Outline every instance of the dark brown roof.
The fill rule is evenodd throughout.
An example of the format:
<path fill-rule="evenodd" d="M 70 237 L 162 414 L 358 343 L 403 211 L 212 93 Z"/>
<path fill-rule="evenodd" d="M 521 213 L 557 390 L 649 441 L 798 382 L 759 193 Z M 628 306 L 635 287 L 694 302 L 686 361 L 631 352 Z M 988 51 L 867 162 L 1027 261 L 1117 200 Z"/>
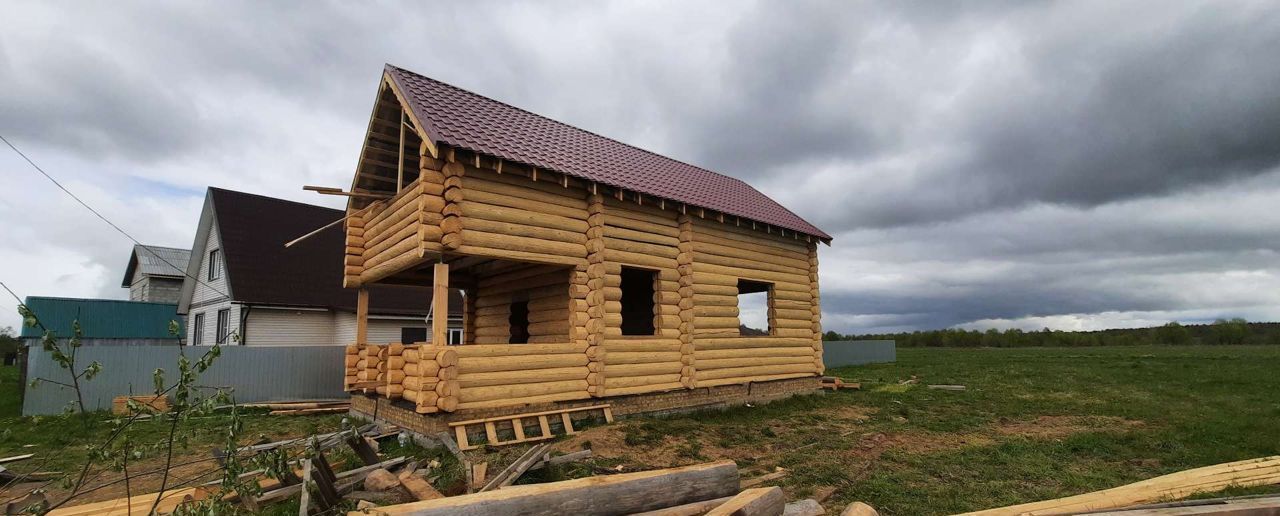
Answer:
<path fill-rule="evenodd" d="M 210 187 L 208 192 L 212 199 L 228 281 L 234 301 L 252 304 L 316 307 L 355 311 L 357 290 L 342 287 L 345 236 L 341 224 L 325 230 L 288 248 L 283 247 L 285 243 L 343 217 L 344 211 L 274 198 Z M 370 287 L 370 313 L 416 315 L 426 313 L 432 298 L 430 287 Z M 451 314 L 460 315 L 462 300 L 454 289 L 450 302 Z"/>
<path fill-rule="evenodd" d="M 436 142 L 574 176 L 582 179 L 714 210 L 829 240 L 830 236 L 744 182 L 740 180 L 672 159 L 535 114 L 388 64 L 385 70 L 402 93 L 425 133 Z"/>

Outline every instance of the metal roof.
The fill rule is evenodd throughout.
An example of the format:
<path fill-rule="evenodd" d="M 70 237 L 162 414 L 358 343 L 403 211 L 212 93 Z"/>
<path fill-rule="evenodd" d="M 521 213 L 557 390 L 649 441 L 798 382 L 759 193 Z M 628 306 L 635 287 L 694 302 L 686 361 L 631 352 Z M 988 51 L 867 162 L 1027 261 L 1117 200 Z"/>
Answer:
<path fill-rule="evenodd" d="M 386 72 L 405 98 L 409 109 L 424 127 L 419 128 L 435 142 L 569 175 L 594 182 L 713 210 L 828 240 L 830 236 L 741 180 L 688 164 L 559 122 L 391 65 L 386 65 Z"/>
<path fill-rule="evenodd" d="M 135 245 L 122 281 L 122 287 L 129 287 L 132 283 L 132 278 L 136 269 L 140 269 L 143 274 L 155 276 L 175 277 L 180 278 L 185 276 L 185 270 L 190 258 L 190 250 L 158 246 L 140 245 Z"/>
<path fill-rule="evenodd" d="M 177 305 L 168 303 L 155 303 L 100 299 L 82 299 L 32 296 L 27 298 L 24 303 L 38 318 L 45 328 L 54 331 L 58 337 L 72 337 L 72 322 L 79 320 L 83 338 L 139 338 L 154 339 L 177 338 L 169 333 L 169 322 L 175 320 L 181 322 L 182 318 L 176 313 Z M 43 333 L 41 329 L 23 326 L 21 337 L 40 337 Z"/>

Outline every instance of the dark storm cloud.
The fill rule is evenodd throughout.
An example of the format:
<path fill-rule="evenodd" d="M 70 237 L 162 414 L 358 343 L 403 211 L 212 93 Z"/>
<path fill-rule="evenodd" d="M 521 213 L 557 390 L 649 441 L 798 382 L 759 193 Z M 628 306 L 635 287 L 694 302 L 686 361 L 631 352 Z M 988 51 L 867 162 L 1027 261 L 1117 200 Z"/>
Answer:
<path fill-rule="evenodd" d="M 835 246 L 822 249 L 824 324 L 839 331 L 932 328 L 994 320 L 1020 324 L 1138 324 L 1163 318 L 1250 315 L 1280 318 L 1280 218 L 1280 88 L 1280 9 L 1267 2 L 954 2 L 524 3 L 495 1 L 434 5 L 319 2 L 54 4 L 9 3 L 0 11 L 0 132 L 40 151 L 40 158 L 150 243 L 183 245 L 206 183 L 313 202 L 298 185 L 348 183 L 383 63 L 391 63 L 611 137 L 745 179 L 835 236 Z M 90 295 L 113 289 L 127 244 L 114 251 L 110 234 L 83 235 L 86 222 L 72 209 L 22 229 L 23 253 L 0 254 L 12 270 L 38 260 L 75 273 L 47 289 L 83 282 L 94 291 L 37 293 Z M 6 198 L 0 216 L 16 220 L 59 198 L 53 195 Z M 9 191 L 40 191 L 41 184 L 25 180 L 3 185 Z"/>

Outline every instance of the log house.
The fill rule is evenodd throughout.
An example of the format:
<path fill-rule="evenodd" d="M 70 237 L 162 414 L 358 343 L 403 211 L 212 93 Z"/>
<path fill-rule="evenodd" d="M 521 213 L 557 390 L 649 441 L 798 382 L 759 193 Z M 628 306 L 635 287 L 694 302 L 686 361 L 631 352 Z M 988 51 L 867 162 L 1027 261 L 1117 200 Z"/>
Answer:
<path fill-rule="evenodd" d="M 422 414 L 477 411 L 661 393 L 686 392 L 720 386 L 807 379 L 814 390 L 823 371 L 818 276 L 817 246 L 832 238 L 742 181 L 638 149 L 389 65 L 384 71 L 351 188 L 347 215 L 343 286 L 360 291 L 357 317 L 365 317 L 370 287 L 385 285 L 435 286 L 433 311 L 448 313 L 448 288 L 463 291 L 464 345 L 443 346 L 438 327 L 429 341 L 412 343 L 370 342 L 361 330 L 348 350 L 345 386 L 358 395 L 392 399 Z M 739 295 L 765 293 L 768 328 L 751 335 L 740 322 Z"/>

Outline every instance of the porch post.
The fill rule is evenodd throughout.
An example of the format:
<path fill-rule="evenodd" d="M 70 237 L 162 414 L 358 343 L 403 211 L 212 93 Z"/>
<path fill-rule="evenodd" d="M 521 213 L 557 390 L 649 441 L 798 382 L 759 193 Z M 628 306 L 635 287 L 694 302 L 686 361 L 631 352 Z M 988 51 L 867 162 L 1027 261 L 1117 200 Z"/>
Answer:
<path fill-rule="evenodd" d="M 360 288 L 358 292 L 356 312 L 356 344 L 363 345 L 367 344 L 369 301 L 369 291 L 365 288 Z"/>
<path fill-rule="evenodd" d="M 449 274 L 449 266 L 445 263 L 436 263 L 434 267 L 434 285 L 432 303 L 432 345 L 440 346 L 447 345 L 447 329 L 449 314 L 448 292 Z"/>

